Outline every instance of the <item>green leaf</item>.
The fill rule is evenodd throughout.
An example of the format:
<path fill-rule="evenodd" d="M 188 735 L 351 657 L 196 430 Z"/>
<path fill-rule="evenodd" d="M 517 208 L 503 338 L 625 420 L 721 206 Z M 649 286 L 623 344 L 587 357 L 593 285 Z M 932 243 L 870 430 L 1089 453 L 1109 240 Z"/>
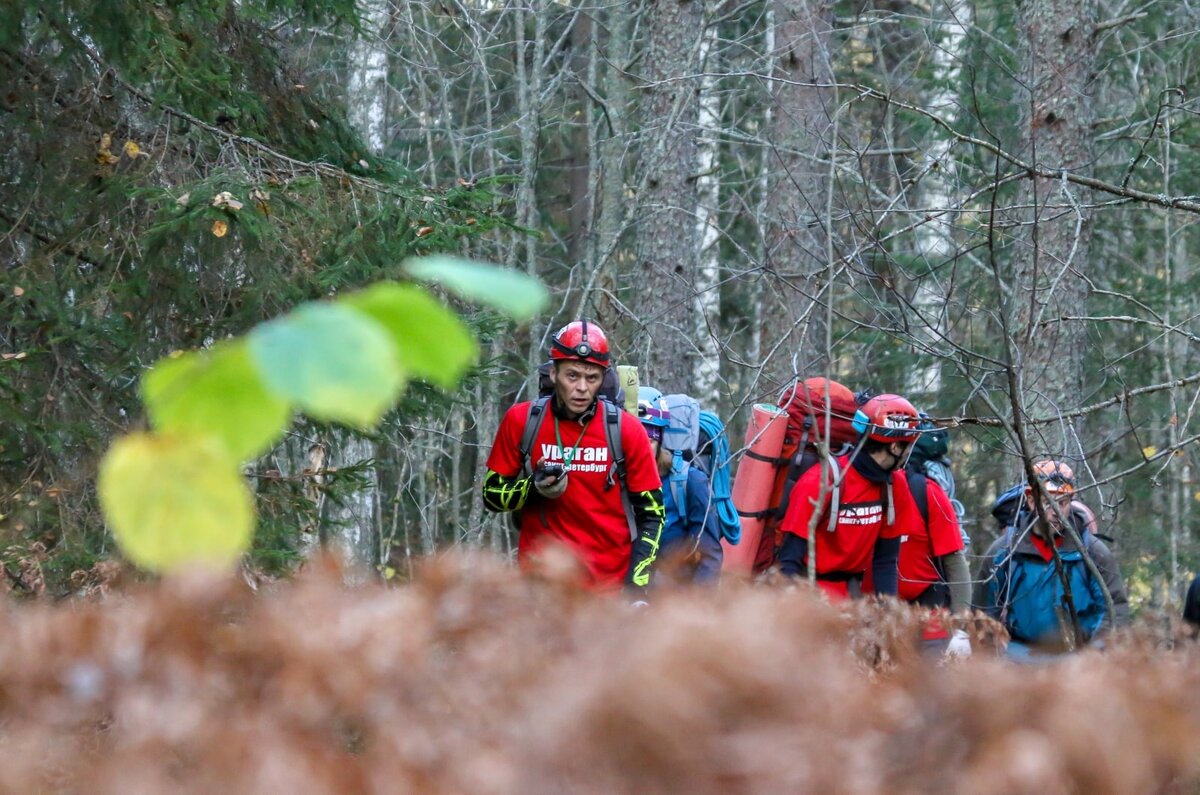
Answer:
<path fill-rule="evenodd" d="M 142 379 L 142 394 L 153 426 L 159 431 L 214 436 L 223 444 L 236 461 L 245 461 L 268 450 L 282 434 L 290 419 L 290 404 L 270 392 L 261 380 L 244 340 L 218 344 L 209 351 L 186 353 L 161 359 Z"/>
<path fill-rule="evenodd" d="M 139 567 L 158 573 L 190 565 L 230 567 L 250 546 L 254 522 L 253 498 L 235 462 L 220 443 L 211 438 L 138 434 L 116 440 L 101 463 L 98 479 L 99 498 L 107 522 L 122 552 Z"/>
<path fill-rule="evenodd" d="M 540 312 L 547 304 L 548 294 L 541 282 L 528 274 L 495 266 L 447 256 L 431 256 L 404 262 L 403 269 L 414 278 L 437 283 L 461 297 L 495 308 L 518 320 L 526 320 Z"/>
<path fill-rule="evenodd" d="M 366 315 L 353 309 L 326 303 L 307 304 L 283 317 L 259 326 L 250 333 L 248 340 L 251 356 L 268 387 L 278 396 L 300 407 L 316 419 L 340 422 L 364 429 L 373 428 L 399 395 L 404 383 L 396 350 L 386 329 Z"/>
<path fill-rule="evenodd" d="M 404 372 L 448 390 L 453 388 L 478 357 L 478 346 L 472 334 L 457 315 L 424 290 L 416 286 L 385 282 L 339 299 L 338 304 L 350 307 L 369 316 L 386 328 L 397 351 L 400 365 Z"/>

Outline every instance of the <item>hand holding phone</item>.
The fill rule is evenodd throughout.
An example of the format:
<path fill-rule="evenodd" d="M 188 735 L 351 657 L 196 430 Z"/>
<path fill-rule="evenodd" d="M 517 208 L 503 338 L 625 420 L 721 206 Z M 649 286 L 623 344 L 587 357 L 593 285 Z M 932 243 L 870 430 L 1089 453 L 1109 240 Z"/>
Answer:
<path fill-rule="evenodd" d="M 560 462 L 549 462 L 543 461 L 536 468 L 533 476 L 534 486 L 542 496 L 552 499 L 559 497 L 565 492 L 567 483 L 567 473 L 564 464 Z"/>

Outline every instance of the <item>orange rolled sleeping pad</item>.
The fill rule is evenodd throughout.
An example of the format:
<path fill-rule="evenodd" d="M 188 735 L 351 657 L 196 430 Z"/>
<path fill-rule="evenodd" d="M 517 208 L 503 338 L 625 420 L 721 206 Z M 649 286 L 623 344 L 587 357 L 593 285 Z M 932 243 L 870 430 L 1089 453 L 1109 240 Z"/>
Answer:
<path fill-rule="evenodd" d="M 741 540 L 735 547 L 722 540 L 724 554 L 722 571 L 737 576 L 750 577 L 766 519 L 753 515 L 769 508 L 777 469 L 775 461 L 781 455 L 788 418 L 787 412 L 773 405 L 755 404 L 752 409 L 750 422 L 745 437 L 746 454 L 740 459 L 732 490 L 732 499 L 741 519 Z"/>

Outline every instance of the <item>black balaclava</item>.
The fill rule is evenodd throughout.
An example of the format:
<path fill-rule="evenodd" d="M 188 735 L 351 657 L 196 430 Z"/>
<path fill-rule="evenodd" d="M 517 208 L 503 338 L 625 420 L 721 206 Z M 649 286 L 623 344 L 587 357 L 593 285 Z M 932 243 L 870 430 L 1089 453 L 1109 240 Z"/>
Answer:
<path fill-rule="evenodd" d="M 893 472 L 901 468 L 904 458 L 903 454 L 890 469 L 885 469 L 867 452 L 865 446 L 858 450 L 851 462 L 853 466 L 866 480 L 877 483 L 884 483 L 890 480 Z"/>

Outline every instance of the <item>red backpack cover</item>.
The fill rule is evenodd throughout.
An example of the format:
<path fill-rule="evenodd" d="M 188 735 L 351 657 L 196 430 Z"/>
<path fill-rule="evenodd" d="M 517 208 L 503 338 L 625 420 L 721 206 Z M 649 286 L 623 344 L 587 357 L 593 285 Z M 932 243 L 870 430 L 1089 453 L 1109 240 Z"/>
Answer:
<path fill-rule="evenodd" d="M 811 462 L 820 460 L 815 454 L 802 461 L 805 450 L 815 453 L 817 444 L 828 438 L 830 450 L 835 453 L 845 445 L 854 443 L 859 438 L 852 421 L 859 406 L 852 391 L 841 383 L 820 376 L 803 380 L 798 380 L 783 391 L 777 405 L 788 413 L 788 423 L 781 454 L 776 466 L 775 481 L 770 504 L 775 510 L 766 522 L 755 559 L 754 572 L 759 573 L 773 564 L 780 539 L 778 528 L 786 508 L 787 492 Z"/>

